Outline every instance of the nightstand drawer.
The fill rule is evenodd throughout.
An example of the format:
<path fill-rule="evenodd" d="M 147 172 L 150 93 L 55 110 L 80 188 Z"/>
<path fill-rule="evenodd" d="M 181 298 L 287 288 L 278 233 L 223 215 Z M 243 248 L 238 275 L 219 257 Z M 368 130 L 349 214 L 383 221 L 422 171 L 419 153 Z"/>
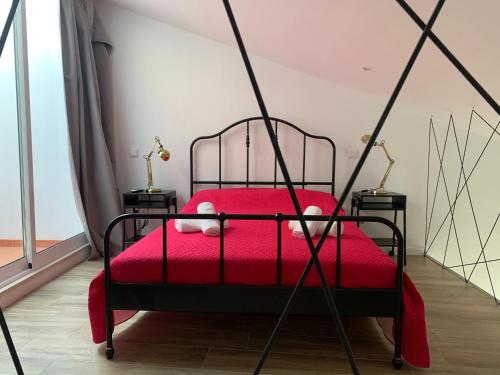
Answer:
<path fill-rule="evenodd" d="M 375 195 L 367 193 L 355 192 L 352 197 L 352 205 L 360 210 L 381 210 L 379 211 L 388 210 L 404 210 L 406 207 L 406 196 L 401 194 L 393 193 L 389 193 L 382 195 Z"/>
<path fill-rule="evenodd" d="M 175 191 L 164 191 L 166 192 L 152 193 L 124 193 L 123 197 L 124 207 L 127 208 L 166 208 L 174 200 L 175 196 Z"/>

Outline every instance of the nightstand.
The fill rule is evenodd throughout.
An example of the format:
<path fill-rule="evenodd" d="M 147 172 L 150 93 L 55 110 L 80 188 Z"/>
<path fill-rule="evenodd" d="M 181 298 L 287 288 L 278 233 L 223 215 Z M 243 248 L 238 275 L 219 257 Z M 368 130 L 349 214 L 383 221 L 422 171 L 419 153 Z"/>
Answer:
<path fill-rule="evenodd" d="M 149 193 L 144 191 L 142 192 L 129 192 L 123 193 L 123 213 L 127 213 L 130 209 L 132 213 L 136 213 L 143 209 L 162 209 L 170 213 L 171 207 L 174 207 L 175 213 L 177 213 L 177 199 L 175 190 L 161 190 L 163 191 Z M 122 231 L 122 250 L 141 239 L 143 236 L 138 229 L 137 220 L 133 219 L 133 225 L 134 235 L 130 238 L 126 238 L 125 221 L 123 222 Z"/>
<path fill-rule="evenodd" d="M 406 249 L 406 195 L 394 192 L 388 192 L 384 194 L 375 195 L 368 192 L 359 191 L 352 193 L 351 210 L 351 216 L 354 215 L 359 216 L 360 211 L 394 211 L 394 224 L 397 224 L 397 217 L 398 211 L 402 211 L 403 215 L 403 234 L 404 248 Z M 391 247 L 390 256 L 394 255 L 394 250 L 397 246 L 397 242 L 394 234 L 392 238 L 372 238 L 375 243 L 380 247 Z M 405 251 L 404 265 L 406 265 L 406 250 Z"/>

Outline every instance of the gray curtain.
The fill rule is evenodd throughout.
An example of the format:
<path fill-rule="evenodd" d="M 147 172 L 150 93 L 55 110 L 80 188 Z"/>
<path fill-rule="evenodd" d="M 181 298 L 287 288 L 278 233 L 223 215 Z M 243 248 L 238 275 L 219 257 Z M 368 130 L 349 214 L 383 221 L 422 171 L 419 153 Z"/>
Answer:
<path fill-rule="evenodd" d="M 96 61 L 96 55 L 101 69 L 109 69 L 109 58 L 110 44 L 102 32 L 102 28 L 94 26 L 94 6 L 90 0 L 61 0 L 61 35 L 66 104 L 71 151 L 77 195 L 81 200 L 82 215 L 93 250 L 93 256 L 103 253 L 103 238 L 107 224 L 120 213 L 120 202 L 108 146 L 112 144 L 106 142 L 106 135 L 110 143 L 112 138 L 110 130 L 112 125 L 111 110 L 107 96 L 111 88 L 106 81 L 100 89 Z M 93 46 L 95 28 L 97 39 Z M 106 76 L 105 70 L 99 76 Z"/>

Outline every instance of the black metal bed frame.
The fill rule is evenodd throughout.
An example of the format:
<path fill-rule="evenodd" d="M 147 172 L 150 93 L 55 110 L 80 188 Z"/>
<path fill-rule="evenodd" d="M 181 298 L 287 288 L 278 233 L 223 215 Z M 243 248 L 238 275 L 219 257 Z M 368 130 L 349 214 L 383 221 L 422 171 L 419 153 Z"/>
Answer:
<path fill-rule="evenodd" d="M 270 214 L 232 214 L 222 212 L 218 214 L 150 214 L 132 213 L 119 216 L 110 223 L 106 231 L 104 241 L 105 266 L 107 358 L 111 359 L 114 354 L 112 338 L 113 327 L 112 318 L 113 310 L 180 311 L 188 311 L 277 314 L 282 311 L 293 288 L 282 284 L 282 222 L 286 220 L 298 220 L 298 215 Z M 282 184 L 277 179 L 275 170 L 273 181 L 253 181 L 249 179 L 249 127 L 252 122 L 263 120 L 261 117 L 252 117 L 234 123 L 214 135 L 200 137 L 191 142 L 190 151 L 191 193 L 193 193 L 195 185 L 216 185 L 220 188 L 226 185 L 264 185 L 277 187 Z M 166 225 L 168 220 L 181 219 L 214 219 L 220 222 L 219 259 L 219 283 L 215 285 L 186 285 L 172 284 L 168 282 L 168 250 Z M 225 284 L 224 259 L 224 220 L 256 220 L 276 223 L 276 284 L 267 286 L 229 285 Z M 384 218 L 369 216 L 338 216 L 336 222 L 376 222 L 387 226 L 394 231 L 398 246 L 395 286 L 391 288 L 347 288 L 341 285 L 342 266 L 340 261 L 342 249 L 340 231 L 341 226 L 337 225 L 336 276 L 334 285 L 330 289 L 338 304 L 340 314 L 347 316 L 394 317 L 396 321 L 395 351 L 393 361 L 395 368 L 401 367 L 401 354 L 403 275 L 405 249 L 402 234 L 392 222 Z M 114 227 L 128 219 L 161 219 L 162 233 L 162 282 L 157 284 L 127 283 L 113 281 L 112 276 L 110 248 L 110 236 Z M 245 181 L 225 181 L 221 175 L 222 155 L 222 134 L 238 125 L 246 125 L 246 156 L 247 172 Z M 194 175 L 194 160 L 195 146 L 199 141 L 218 138 L 219 146 L 219 175 L 216 181 L 195 180 Z M 290 312 L 296 314 L 319 315 L 329 314 L 322 288 L 302 288 Z M 303 142 L 305 146 L 307 137 L 324 140 L 332 146 L 332 177 L 330 181 L 306 181 L 305 174 L 306 146 L 303 149 L 303 168 L 302 181 L 293 183 L 304 187 L 308 185 L 328 185 L 333 193 L 335 180 L 335 145 L 331 138 L 309 134 L 290 122 L 272 117 L 277 131 L 279 124 L 284 124 L 303 135 Z M 306 220 L 327 221 L 330 216 L 304 216 Z"/>
<path fill-rule="evenodd" d="M 219 189 L 224 185 L 244 185 L 248 187 L 251 185 L 264 185 L 277 187 L 286 185 L 286 181 L 278 181 L 277 178 L 278 163 L 276 153 L 274 160 L 274 181 L 249 181 L 250 157 L 250 147 L 251 143 L 250 134 L 250 124 L 254 126 L 265 120 L 263 117 L 251 117 L 235 122 L 219 132 L 212 135 L 198 137 L 190 144 L 190 193 L 192 197 L 194 193 L 194 185 L 218 185 Z M 301 185 L 303 189 L 307 186 L 330 186 L 332 196 L 335 191 L 336 145 L 329 137 L 310 134 L 297 126 L 285 120 L 273 117 L 269 118 L 274 124 L 274 131 L 278 140 L 278 131 L 280 125 L 290 127 L 302 134 L 303 139 L 302 144 L 302 181 L 290 181 L 294 185 Z M 245 139 L 246 151 L 246 181 L 230 180 L 226 181 L 222 179 L 222 138 L 225 133 L 234 128 L 245 123 L 246 126 L 246 135 Z M 306 147 L 308 138 L 320 140 L 327 142 L 332 147 L 332 156 L 331 181 L 306 181 Z M 218 180 L 194 180 L 194 150 L 195 146 L 199 141 L 212 139 L 218 137 Z"/>

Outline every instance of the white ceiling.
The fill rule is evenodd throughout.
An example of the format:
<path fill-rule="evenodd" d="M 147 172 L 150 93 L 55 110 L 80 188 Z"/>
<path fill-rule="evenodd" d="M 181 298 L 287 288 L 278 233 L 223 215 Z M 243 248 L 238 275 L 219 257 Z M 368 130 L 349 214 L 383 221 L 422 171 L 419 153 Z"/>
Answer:
<path fill-rule="evenodd" d="M 252 53 L 289 67 L 344 86 L 384 95 L 391 91 L 419 37 L 420 31 L 414 23 L 393 0 L 232 0 L 231 4 L 248 50 Z M 500 95 L 500 28 L 498 24 L 500 13 L 500 0 L 451 0 L 446 3 L 434 28 L 435 32 L 493 95 Z M 236 45 L 221 0 L 102 0 L 228 45 Z M 423 98 L 429 83 L 454 86 L 456 80 L 462 79 L 429 41 L 413 73 L 411 87 Z M 437 0 L 410 0 L 410 4 L 426 22 Z"/>

